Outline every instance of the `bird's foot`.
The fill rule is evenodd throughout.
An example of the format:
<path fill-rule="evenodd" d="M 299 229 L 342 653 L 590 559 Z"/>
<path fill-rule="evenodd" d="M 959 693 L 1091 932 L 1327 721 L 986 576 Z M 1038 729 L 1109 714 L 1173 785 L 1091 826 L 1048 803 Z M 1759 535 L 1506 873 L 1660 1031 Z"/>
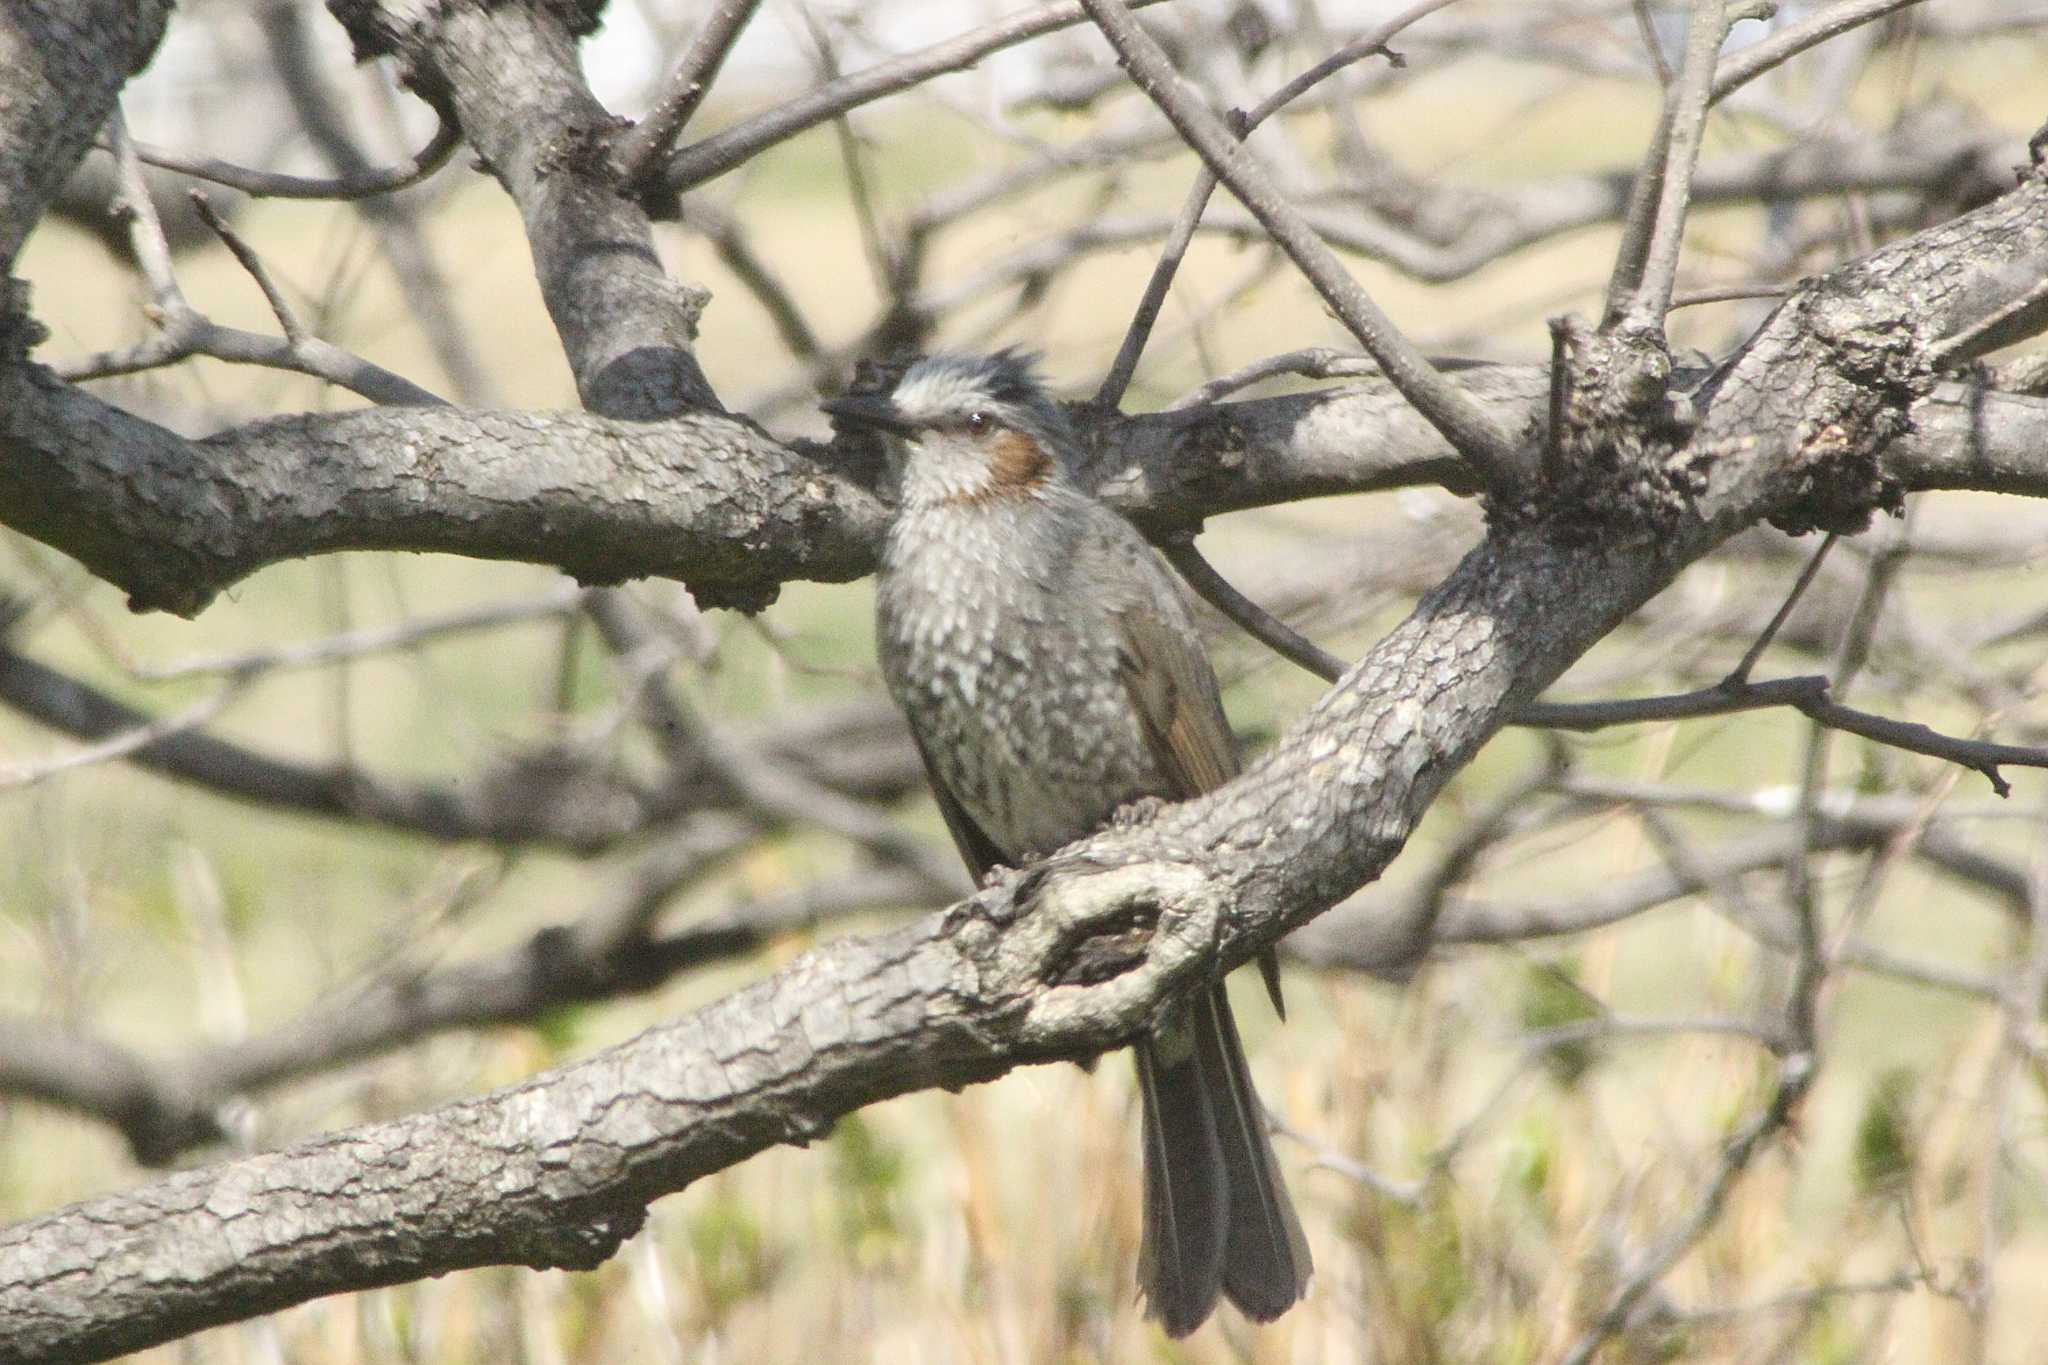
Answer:
<path fill-rule="evenodd" d="M 1148 823 L 1169 803 L 1156 795 L 1146 795 L 1134 799 L 1116 808 L 1111 817 L 1111 827 L 1119 829 L 1126 829 Z"/>

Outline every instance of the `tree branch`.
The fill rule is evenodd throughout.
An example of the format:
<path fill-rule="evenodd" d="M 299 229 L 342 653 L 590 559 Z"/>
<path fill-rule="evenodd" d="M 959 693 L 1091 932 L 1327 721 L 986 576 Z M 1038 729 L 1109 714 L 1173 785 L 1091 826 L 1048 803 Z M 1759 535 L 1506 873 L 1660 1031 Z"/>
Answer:
<path fill-rule="evenodd" d="M 929 81 L 932 77 L 970 67 L 987 55 L 1082 21 L 1086 12 L 1073 0 L 1061 0 L 1014 14 L 991 25 L 837 79 L 681 149 L 668 162 L 662 184 L 672 193 L 691 189 L 746 162 L 773 145 L 870 102 Z M 1161 0 L 1137 0 L 1141 7 Z"/>
<path fill-rule="evenodd" d="M 1490 487 L 1503 490 L 1520 483 L 1521 469 L 1511 434 L 1424 358 L 1367 295 L 1298 212 L 1283 198 L 1243 145 L 1202 102 L 1200 96 L 1180 78 L 1155 40 L 1138 26 L 1121 0 L 1082 0 L 1136 82 L 1160 108 L 1217 177 L 1225 183 L 1310 280 L 1392 382 L 1432 423 Z"/>
<path fill-rule="evenodd" d="M 650 419 L 719 405 L 692 352 L 698 314 L 706 295 L 668 279 L 655 253 L 649 221 L 637 203 L 619 194 L 606 148 L 618 124 L 591 94 L 580 71 L 573 35 L 562 21 L 566 6 L 490 4 L 465 0 L 436 5 L 423 23 L 411 7 L 388 0 L 337 0 L 331 7 L 350 32 L 360 54 L 397 57 L 411 86 L 453 111 L 469 141 L 521 211 L 540 288 L 587 409 L 621 418 Z"/>
<path fill-rule="evenodd" d="M 619 139 L 613 150 L 622 185 L 648 190 L 659 188 L 658 174 L 673 145 L 709 91 L 732 48 L 759 6 L 759 0 L 724 0 L 712 6 L 692 46 L 672 70 L 645 117 Z"/>
<path fill-rule="evenodd" d="M 397 192 L 425 180 L 441 168 L 461 144 L 461 130 L 445 119 L 419 153 L 388 167 L 375 167 L 331 178 L 305 177 L 239 166 L 210 156 L 188 155 L 136 142 L 136 156 L 148 165 L 216 183 L 259 198 L 350 200 Z"/>

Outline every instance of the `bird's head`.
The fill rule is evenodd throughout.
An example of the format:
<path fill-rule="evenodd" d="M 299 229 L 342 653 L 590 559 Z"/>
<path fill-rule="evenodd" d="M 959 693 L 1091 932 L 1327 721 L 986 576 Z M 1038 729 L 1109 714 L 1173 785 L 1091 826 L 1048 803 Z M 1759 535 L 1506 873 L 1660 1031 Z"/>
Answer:
<path fill-rule="evenodd" d="M 1030 497 L 1069 474 L 1062 463 L 1075 440 L 1069 421 L 1035 374 L 1031 355 L 1008 349 L 985 355 L 937 354 L 915 361 L 887 394 L 851 395 L 826 402 L 822 408 L 844 423 L 885 432 L 900 496 L 905 505 L 957 504 L 986 505 Z"/>

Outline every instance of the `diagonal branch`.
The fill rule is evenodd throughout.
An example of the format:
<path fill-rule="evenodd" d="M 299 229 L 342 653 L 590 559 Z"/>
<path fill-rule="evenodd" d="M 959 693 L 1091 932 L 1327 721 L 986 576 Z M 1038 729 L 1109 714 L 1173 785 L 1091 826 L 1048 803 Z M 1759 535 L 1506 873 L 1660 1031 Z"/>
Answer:
<path fill-rule="evenodd" d="M 927 82 L 935 76 L 968 68 L 992 53 L 1081 22 L 1086 17 L 1083 7 L 1072 0 L 1060 0 L 1004 17 L 993 24 L 840 78 L 683 148 L 669 159 L 662 183 L 671 193 L 688 190 L 747 162 L 767 148 L 865 104 Z M 1161 0 L 1136 0 L 1141 8 Z"/>
<path fill-rule="evenodd" d="M 1854 28 L 1923 2 L 1919 0 L 1842 0 L 1817 12 L 1734 54 L 1715 71 L 1711 93 L 1716 104 L 1747 83 L 1794 56 Z"/>
<path fill-rule="evenodd" d="M 1684 59 L 1677 79 L 1667 87 L 1662 114 L 1634 186 L 1604 310 L 1604 327 L 1661 334 L 1673 291 L 1685 223 L 1692 197 L 1691 186 L 1712 89 L 1716 55 L 1727 34 L 1724 0 L 1693 0 Z"/>
<path fill-rule="evenodd" d="M 1091 401 L 1098 407 L 1117 408 L 1135 373 L 1142 351 L 1218 180 L 1215 172 L 1205 164 L 1199 171 L 1102 384 Z M 1352 41 L 1282 86 L 1247 114 L 1231 117 L 1231 131 L 1241 142 L 1269 118 L 1317 84 L 1351 64 L 1385 50 L 1385 45 L 1409 26 L 1455 0 L 1422 0 L 1361 38 Z"/>
<path fill-rule="evenodd" d="M 1521 468 L 1512 438 L 1483 407 L 1442 374 L 1394 326 L 1225 125 L 1177 73 L 1158 43 L 1138 26 L 1121 0 L 1082 0 L 1136 82 L 1160 108 L 1217 177 L 1225 183 L 1310 280 L 1402 394 L 1426 416 L 1491 489 L 1505 490 L 1521 483 Z"/>
<path fill-rule="evenodd" d="M 646 116 L 618 140 L 613 149 L 622 185 L 644 191 L 656 188 L 663 161 L 709 91 L 732 48 L 758 8 L 761 0 L 722 0 L 712 5 L 694 42 L 668 76 Z"/>
<path fill-rule="evenodd" d="M 392 55 L 408 84 L 432 95 L 452 110 L 465 136 L 520 211 L 541 292 L 586 409 L 628 419 L 651 419 L 690 410 L 718 410 L 717 400 L 696 359 L 693 342 L 704 293 L 669 280 L 657 256 L 647 215 L 638 203 L 619 194 L 606 148 L 617 122 L 589 91 L 568 25 L 576 6 L 489 4 L 479 0 L 448 0 L 421 22 L 413 7 L 390 0 L 357 0 L 334 6 L 362 56 Z"/>

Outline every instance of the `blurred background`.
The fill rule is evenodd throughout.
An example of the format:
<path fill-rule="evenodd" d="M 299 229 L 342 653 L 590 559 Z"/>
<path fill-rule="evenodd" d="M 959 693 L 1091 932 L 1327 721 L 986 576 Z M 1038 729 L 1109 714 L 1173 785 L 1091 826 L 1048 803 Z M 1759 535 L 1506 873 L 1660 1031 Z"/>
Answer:
<path fill-rule="evenodd" d="M 1509 730 L 1455 781 L 1388 877 L 1299 938 L 1283 1028 L 1251 990 L 1238 1009 L 1319 1267 L 1307 1304 L 1261 1331 L 1227 1313 L 1183 1344 L 1141 1322 L 1131 1291 L 1139 1224 L 1135 1103 L 1126 1062 L 1027 1069 L 972 1092 L 919 1094 L 854 1115 L 809 1150 L 777 1149 L 655 1205 L 646 1231 L 596 1273 L 487 1270 L 309 1305 L 143 1356 L 166 1361 L 1554 1360 L 1648 1249 L 1687 1229 L 1777 1075 L 1767 1042 L 1789 980 L 1792 907 L 1809 897 L 1827 930 L 1819 1077 L 1798 1115 L 1740 1171 L 1606 1360 L 2029 1361 L 2042 1341 L 2033 1291 L 2048 1279 L 2048 1066 L 2038 1012 L 2048 947 L 2047 782 L 2021 769 L 2002 803 L 1977 775 L 1765 713 L 1576 736 Z M 192 622 L 141 615 L 53 551 L 10 533 L 0 539 L 14 619 L 0 676 L 0 994 L 7 1011 L 118 1045 L 164 1071 L 265 1046 L 289 1058 L 211 1105 L 220 1139 L 144 1150 L 118 1124 L 0 1093 L 0 1216 L 10 1220 L 152 1178 L 137 1156 L 185 1163 L 434 1105 L 579 1057 L 753 980 L 812 943 L 945 903 L 947 893 L 844 830 L 690 797 L 649 711 L 670 703 L 949 850 L 874 674 L 868 587 L 793 584 L 759 616 L 700 610 L 670 582 L 585 595 L 550 569 L 421 556 L 343 555 L 265 569 Z M 724 403 L 784 436 L 825 436 L 815 403 L 886 346 L 1030 344 L 1073 398 L 1100 382 L 1195 166 L 1084 33 L 1067 29 L 810 130 L 689 191 L 659 240 L 671 276 L 710 289 L 697 353 Z M 1407 63 L 1360 62 L 1255 142 L 1384 308 L 1431 354 L 1542 364 L 1554 314 L 1598 312 L 1625 190 L 1684 32 L 1680 6 L 1456 4 L 1393 43 Z M 2005 3 L 1931 3 L 1827 43 L 1748 88 L 1710 122 L 1680 292 L 1768 291 L 1990 197 L 2040 121 L 2048 13 Z M 456 401 L 517 408 L 576 405 L 513 206 L 461 151 L 422 185 L 378 200 L 296 202 L 209 191 L 315 333 Z M 1851 704 L 1965 734 L 2042 744 L 2048 604 L 2042 512 L 2017 500 L 1942 494 L 1836 548 L 1756 674 L 1828 673 Z M 435 123 L 314 4 L 189 0 L 123 105 L 138 142 L 306 176 L 397 160 L 425 143 Z M 1201 544 L 1225 575 L 1341 656 L 1356 657 L 1479 537 L 1475 509 L 1438 489 L 1276 507 L 1213 522 Z M 1276 353 L 1352 347 L 1312 292 L 1220 194 L 1170 296 L 1125 407 L 1155 409 Z M 1725 675 L 1784 598 L 1813 544 L 1758 531 L 1694 568 L 1552 692 L 1575 700 L 1688 689 Z M 483 1027 L 452 1025 L 328 1057 L 293 1032 L 521 952 L 541 931 L 606 917 L 673 940 L 657 971 Z M 688 136 L 730 128 L 834 77 L 988 22 L 995 7 L 765 3 Z M 103 152 L 23 257 L 50 364 L 84 377 L 152 332 Z M 1357 0 L 1270 0 L 1146 12 L 1220 103 L 1249 104 L 1396 8 Z M 312 378 L 204 359 L 95 381 L 96 393 L 189 433 L 362 401 Z M 680 0 L 614 0 L 584 62 L 607 107 L 637 117 L 701 20 Z M 185 297 L 215 321 L 266 333 L 278 326 L 250 274 L 184 206 L 189 177 L 152 172 Z M 128 761 L 142 739 L 195 736 L 395 802 L 255 799 Z M 1271 740 L 1324 686 L 1212 621 L 1231 717 L 1251 747 Z M 1773 306 L 1770 295 L 1702 301 L 1674 316 L 1673 342 L 1704 360 L 1726 353 Z M 422 794 L 541 812 L 524 831 L 377 815 Z M 65 683 L 129 711 L 96 740 L 51 728 Z M 1440 916 L 1436 950 L 1395 954 L 1373 926 L 1418 911 Z M 1233 392 L 1276 393 L 1312 382 L 1292 373 Z M 1801 834 L 1802 791 L 1828 828 Z"/>

